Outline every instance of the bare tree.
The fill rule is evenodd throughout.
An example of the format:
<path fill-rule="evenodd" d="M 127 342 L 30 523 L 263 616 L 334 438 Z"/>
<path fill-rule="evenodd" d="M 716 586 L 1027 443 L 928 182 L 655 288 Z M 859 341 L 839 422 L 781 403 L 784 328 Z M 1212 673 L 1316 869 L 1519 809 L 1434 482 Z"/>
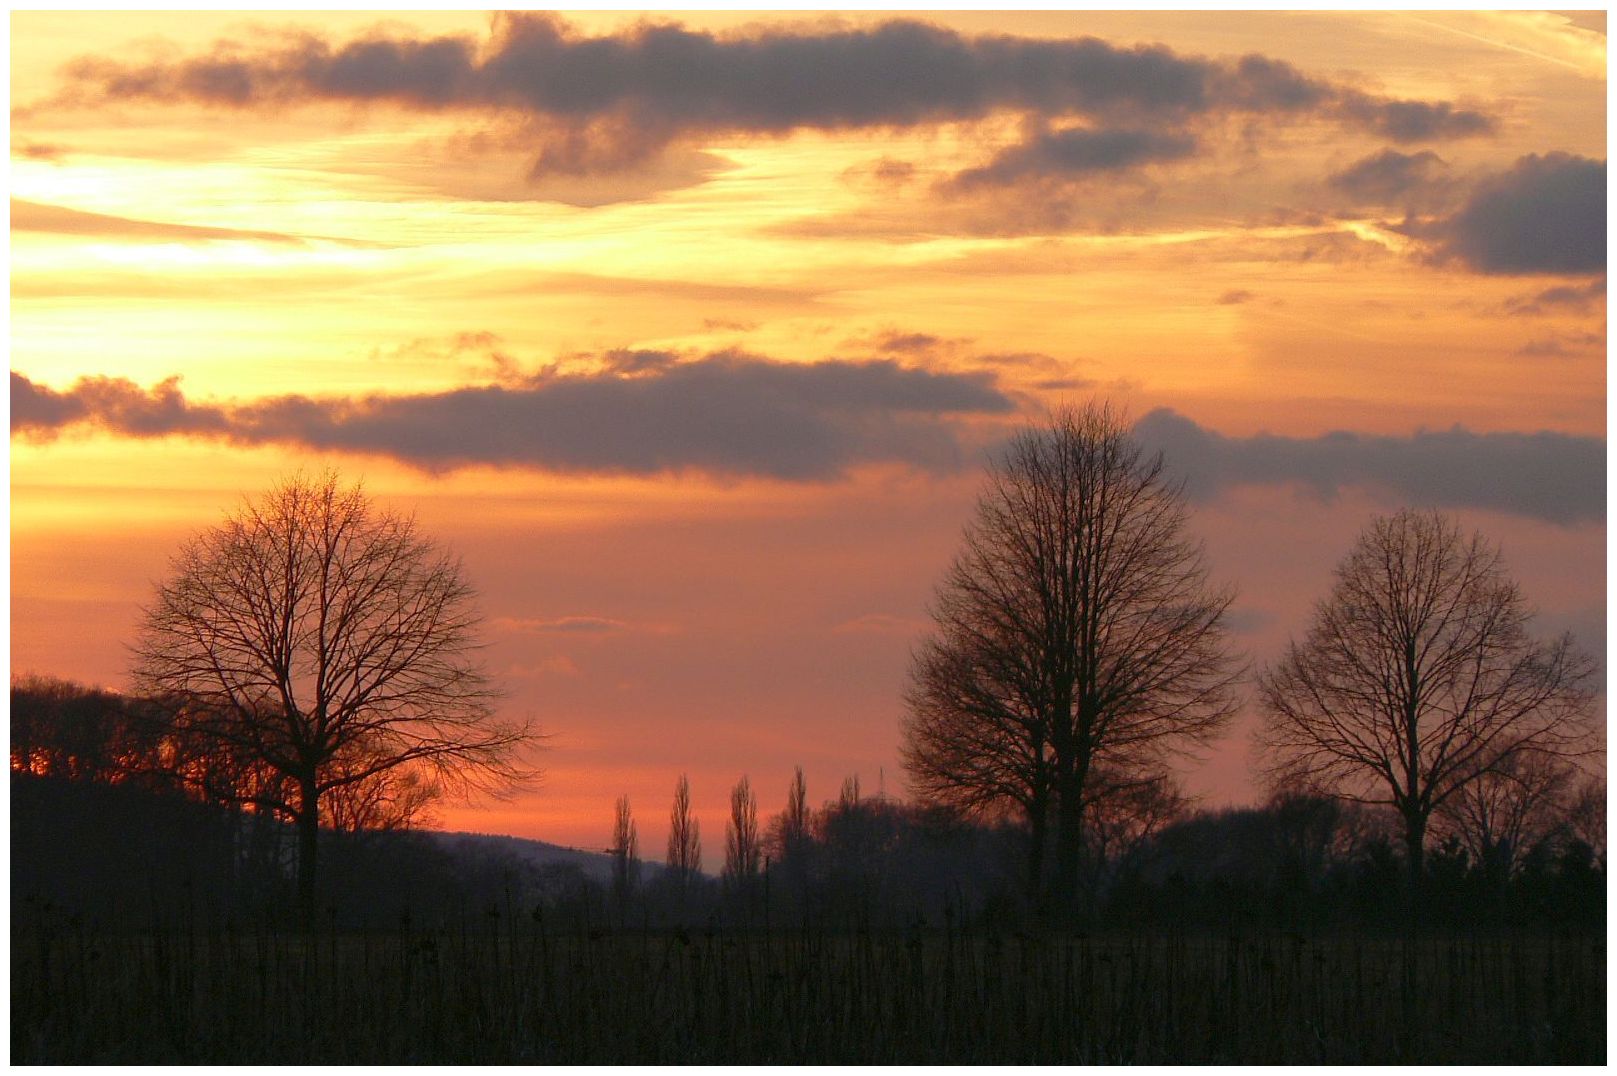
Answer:
<path fill-rule="evenodd" d="M 1186 534 L 1187 513 L 1180 485 L 1167 479 L 1161 454 L 1147 455 L 1108 406 L 1054 412 L 1044 426 L 1020 433 L 989 471 L 988 486 L 934 602 L 935 631 L 913 658 L 903 750 L 913 787 L 923 798 L 985 813 L 1010 809 L 1024 816 L 1029 828 L 1028 886 L 1037 895 L 1043 883 L 1043 856 L 1053 822 L 1057 895 L 1065 901 L 1074 893 L 1082 849 L 1083 812 L 1090 773 L 1099 763 L 1117 774 L 1159 768 L 1165 753 L 1193 750 L 1213 739 L 1233 712 L 1237 670 L 1225 650 L 1224 620 L 1232 593 L 1210 587 L 1201 546 Z"/>
<path fill-rule="evenodd" d="M 1414 909 L 1423 868 L 1424 844 L 1431 815 L 1487 775 L 1502 773 L 1525 752 L 1564 756 L 1585 750 L 1590 733 L 1588 715 L 1594 667 L 1566 635 L 1546 644 L 1528 635 L 1530 615 L 1517 585 L 1507 577 L 1500 555 L 1479 533 L 1465 538 L 1455 523 L 1437 513 L 1407 510 L 1373 520 L 1336 570 L 1334 588 L 1318 606 L 1304 639 L 1291 643 L 1282 659 L 1259 679 L 1266 719 L 1259 738 L 1268 758 L 1268 776 L 1277 786 L 1321 790 L 1358 802 L 1389 805 L 1402 819 Z"/>
<path fill-rule="evenodd" d="M 725 879 L 733 885 L 740 887 L 749 886 L 759 873 L 762 855 L 757 818 L 757 805 L 747 777 L 743 776 L 732 790 L 730 819 L 727 824 Z"/>
<path fill-rule="evenodd" d="M 1087 831 L 1091 836 L 1096 858 L 1102 867 L 1114 867 L 1135 857 L 1160 830 L 1186 816 L 1191 802 L 1172 775 L 1165 771 L 1136 771 L 1124 774 L 1115 774 L 1101 766 L 1090 773 L 1086 794 Z"/>
<path fill-rule="evenodd" d="M 778 851 L 783 859 L 792 857 L 810 838 L 810 818 L 806 800 L 806 784 L 802 766 L 795 766 L 793 781 L 789 788 L 787 804 L 779 820 L 778 829 Z"/>
<path fill-rule="evenodd" d="M 327 806 L 323 810 L 332 829 L 345 832 L 410 830 L 434 824 L 431 806 L 440 798 L 440 790 L 431 773 L 411 765 L 377 771 L 368 780 L 334 785 L 324 796 Z"/>
<path fill-rule="evenodd" d="M 612 860 L 613 893 L 620 909 L 625 909 L 639 879 L 640 865 L 637 828 L 633 820 L 628 795 L 623 795 L 616 801 L 613 843 L 610 852 Z"/>
<path fill-rule="evenodd" d="M 671 811 L 666 863 L 682 890 L 701 869 L 700 821 L 691 814 L 688 776 L 682 774 L 678 779 Z"/>
<path fill-rule="evenodd" d="M 1607 789 L 1603 774 L 1591 774 L 1579 782 L 1568 805 L 1567 816 L 1567 828 L 1571 837 L 1588 845 L 1599 868 L 1604 871 L 1606 864 L 1606 823 Z"/>
<path fill-rule="evenodd" d="M 1576 775 L 1575 766 L 1553 755 L 1527 749 L 1501 760 L 1498 766 L 1456 790 L 1434 813 L 1434 821 L 1460 841 L 1475 863 L 1508 878 L 1533 848 L 1553 838 L 1566 822 Z"/>
<path fill-rule="evenodd" d="M 795 769 L 784 810 L 772 819 L 770 825 L 770 847 L 775 864 L 785 881 L 788 893 L 796 900 L 806 900 L 809 875 L 809 859 L 813 850 L 812 817 L 807 804 L 806 783 L 802 767 L 798 765 Z"/>
<path fill-rule="evenodd" d="M 182 545 L 146 614 L 134 652 L 134 677 L 139 688 L 164 703 L 164 721 L 182 756 L 234 760 L 234 766 L 182 765 L 179 772 L 211 793 L 292 819 L 299 833 L 299 896 L 306 917 L 314 906 L 318 837 L 325 799 L 403 769 L 434 786 L 456 791 L 505 790 L 533 775 L 516 763 L 520 750 L 532 739 L 528 725 L 497 720 L 491 706 L 496 695 L 474 658 L 479 621 L 458 562 L 417 533 L 413 520 L 379 509 L 357 485 L 348 487 L 331 472 L 317 479 L 294 476 Z M 272 778 L 235 783 L 220 775 L 250 767 Z"/>

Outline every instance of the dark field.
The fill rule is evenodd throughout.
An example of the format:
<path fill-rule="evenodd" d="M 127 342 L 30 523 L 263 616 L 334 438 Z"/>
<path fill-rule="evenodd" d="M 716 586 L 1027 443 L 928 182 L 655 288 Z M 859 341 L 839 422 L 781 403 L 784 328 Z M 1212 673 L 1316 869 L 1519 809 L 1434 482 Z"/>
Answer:
<path fill-rule="evenodd" d="M 1472 1064 L 1605 1063 L 1605 941 L 1594 937 L 1425 939 L 1264 937 L 1245 939 L 1006 937 L 908 933 L 858 934 L 554 933 L 523 918 L 493 931 L 330 935 L 310 939 L 243 932 L 96 937 L 71 924 L 13 932 L 11 1033 L 13 1063 L 1468 1063 Z"/>

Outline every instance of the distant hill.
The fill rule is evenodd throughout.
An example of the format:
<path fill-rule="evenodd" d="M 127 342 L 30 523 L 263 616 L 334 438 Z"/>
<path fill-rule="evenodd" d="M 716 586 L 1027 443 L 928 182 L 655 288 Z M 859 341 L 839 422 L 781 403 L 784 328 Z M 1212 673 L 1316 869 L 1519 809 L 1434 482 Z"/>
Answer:
<path fill-rule="evenodd" d="M 576 867 L 588 878 L 602 884 L 610 884 L 613 858 L 604 851 L 586 850 L 557 845 L 542 841 L 505 835 L 433 831 L 426 834 L 452 855 L 510 857 L 539 866 L 568 865 Z M 663 870 L 661 864 L 643 863 L 641 878 L 647 881 Z"/>

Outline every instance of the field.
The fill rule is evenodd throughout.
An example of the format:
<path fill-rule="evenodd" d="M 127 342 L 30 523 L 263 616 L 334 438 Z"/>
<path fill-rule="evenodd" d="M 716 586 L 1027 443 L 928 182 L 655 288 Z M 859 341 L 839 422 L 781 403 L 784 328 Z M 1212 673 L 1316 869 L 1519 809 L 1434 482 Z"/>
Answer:
<path fill-rule="evenodd" d="M 299 937 L 253 932 L 172 931 L 134 936 L 97 936 L 71 922 L 12 930 L 12 1062 L 16 1063 L 1268 1063 L 1605 1063 L 1605 950 L 1600 938 L 1430 938 L 1411 944 L 1388 938 L 1097 938 L 964 935 L 959 933 L 560 933 L 523 916 L 469 930 Z"/>

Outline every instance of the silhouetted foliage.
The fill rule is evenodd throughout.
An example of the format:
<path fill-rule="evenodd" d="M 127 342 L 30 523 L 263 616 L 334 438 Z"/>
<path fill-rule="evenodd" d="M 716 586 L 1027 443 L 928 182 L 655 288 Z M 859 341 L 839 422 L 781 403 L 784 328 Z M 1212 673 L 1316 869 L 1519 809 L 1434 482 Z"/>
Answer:
<path fill-rule="evenodd" d="M 1576 754 L 1591 748 L 1588 709 L 1593 666 L 1567 635 L 1545 644 L 1528 635 L 1529 612 L 1517 586 L 1507 577 L 1499 553 L 1478 533 L 1466 539 L 1454 523 L 1435 512 L 1404 511 L 1372 522 L 1337 569 L 1333 592 L 1317 608 L 1309 631 L 1259 681 L 1266 717 L 1262 733 L 1272 780 L 1282 786 L 1314 789 L 1393 808 L 1401 818 L 1413 901 L 1423 874 L 1421 863 L 1431 816 L 1490 775 L 1504 776 L 1528 764 L 1522 755 Z"/>
<path fill-rule="evenodd" d="M 670 814 L 670 829 L 667 848 L 666 865 L 675 883 L 683 889 L 688 887 L 701 870 L 702 855 L 701 851 L 700 822 L 691 812 L 688 776 L 682 774 L 677 782 Z"/>
<path fill-rule="evenodd" d="M 759 873 L 763 856 L 757 813 L 757 804 L 748 779 L 744 774 L 732 790 L 726 834 L 726 857 L 723 875 L 726 882 L 736 891 L 750 891 Z"/>
<path fill-rule="evenodd" d="M 612 859 L 612 886 L 613 896 L 621 917 L 639 886 L 641 869 L 637 828 L 632 816 L 629 798 L 625 795 L 618 799 L 615 807 L 613 841 L 610 852 Z"/>
<path fill-rule="evenodd" d="M 526 726 L 497 721 L 489 704 L 495 695 L 473 657 L 478 620 L 457 562 L 417 534 L 413 520 L 378 509 L 358 487 L 345 487 L 331 473 L 319 479 L 293 477 L 183 545 L 145 615 L 136 649 L 135 679 L 140 689 L 162 705 L 166 736 L 177 748 L 170 771 L 216 798 L 247 804 L 293 821 L 299 833 L 299 894 L 306 916 L 314 911 L 317 844 L 324 800 L 335 790 L 368 783 L 379 797 L 354 807 L 352 823 L 375 811 L 408 811 L 430 784 L 501 789 L 528 776 L 512 759 L 531 736 Z"/>
<path fill-rule="evenodd" d="M 1106 768 L 1121 789 L 1139 772 L 1155 773 L 1165 752 L 1203 745 L 1222 728 L 1234 707 L 1232 663 L 1226 654 L 1224 620 L 1232 593 L 1210 588 L 1201 547 L 1186 534 L 1187 511 L 1180 487 L 1167 479 L 1162 455 L 1147 456 L 1112 410 L 1094 405 L 1054 413 L 1045 427 L 1021 432 L 989 470 L 988 487 L 933 604 L 936 632 L 923 642 L 913 661 L 903 750 L 913 787 L 926 800 L 984 813 L 1013 807 L 1029 826 L 1028 888 L 1040 890 L 1047 833 L 1053 829 L 1057 901 L 1071 900 L 1082 864 L 1084 808 L 1096 798 L 1092 774 Z"/>
<path fill-rule="evenodd" d="M 12 679 L 9 724 L 11 771 L 35 776 L 117 783 L 156 773 L 165 751 L 153 725 L 140 713 L 139 704 L 117 693 L 51 678 L 29 676 Z"/>

